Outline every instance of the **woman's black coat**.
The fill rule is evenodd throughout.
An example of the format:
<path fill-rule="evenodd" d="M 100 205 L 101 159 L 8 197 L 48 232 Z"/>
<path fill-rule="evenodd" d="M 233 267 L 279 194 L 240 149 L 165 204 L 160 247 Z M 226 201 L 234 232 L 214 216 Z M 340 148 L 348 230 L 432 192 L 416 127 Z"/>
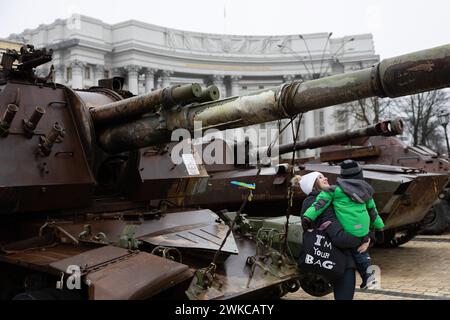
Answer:
<path fill-rule="evenodd" d="M 330 206 L 320 215 L 317 218 L 314 222 L 314 227 L 317 228 L 321 225 L 327 221 L 330 221 L 331 223 L 325 230 L 330 239 L 332 244 L 339 248 L 343 251 L 347 258 L 347 268 L 355 268 L 356 266 L 350 249 L 358 248 L 365 241 L 361 238 L 356 237 L 344 231 L 340 223 L 337 219 L 336 215 L 332 206 Z M 319 192 L 313 191 L 303 202 L 302 207 L 301 214 L 302 218 L 306 210 L 314 203 L 315 199 Z"/>

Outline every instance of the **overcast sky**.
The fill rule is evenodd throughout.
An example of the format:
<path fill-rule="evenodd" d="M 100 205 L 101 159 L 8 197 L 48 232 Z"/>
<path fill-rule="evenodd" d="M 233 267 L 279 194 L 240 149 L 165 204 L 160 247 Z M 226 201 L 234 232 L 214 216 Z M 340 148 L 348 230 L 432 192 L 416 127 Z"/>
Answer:
<path fill-rule="evenodd" d="M 383 58 L 440 45 L 450 43 L 450 0 L 444 0 L 268 0 L 92 0 L 20 0 L 8 1 L 4 0 L 0 12 L 0 37 L 6 37 L 13 33 L 19 33 L 27 28 L 34 28 L 43 23 L 48 24 L 59 18 L 67 18 L 73 13 L 79 13 L 97 18 L 109 23 L 115 23 L 131 19 L 138 20 L 166 27 L 192 31 L 246 35 L 280 35 L 322 32 L 333 32 L 333 36 L 341 36 L 364 33 L 374 34 L 375 51 Z"/>

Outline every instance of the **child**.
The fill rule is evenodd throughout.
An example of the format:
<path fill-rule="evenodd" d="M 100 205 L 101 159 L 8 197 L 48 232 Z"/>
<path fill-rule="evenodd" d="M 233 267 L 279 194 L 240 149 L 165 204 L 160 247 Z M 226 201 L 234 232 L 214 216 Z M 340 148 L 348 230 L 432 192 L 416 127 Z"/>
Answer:
<path fill-rule="evenodd" d="M 378 214 L 375 203 L 373 199 L 374 190 L 367 182 L 363 180 L 363 173 L 361 167 L 354 160 L 346 160 L 341 165 L 341 178 L 337 178 L 337 185 L 329 188 L 321 192 L 316 198 L 313 204 L 308 208 L 304 214 L 304 223 L 310 224 L 332 204 L 337 218 L 346 232 L 356 237 L 367 237 L 369 233 L 369 229 L 373 226 L 376 230 L 380 230 L 384 228 L 384 224 L 381 218 Z M 367 251 L 363 253 L 359 253 L 355 247 L 352 251 L 359 274 L 360 273 L 362 280 L 361 288 L 366 288 L 368 277 L 367 268 L 371 265 L 370 261 L 370 257 Z"/>

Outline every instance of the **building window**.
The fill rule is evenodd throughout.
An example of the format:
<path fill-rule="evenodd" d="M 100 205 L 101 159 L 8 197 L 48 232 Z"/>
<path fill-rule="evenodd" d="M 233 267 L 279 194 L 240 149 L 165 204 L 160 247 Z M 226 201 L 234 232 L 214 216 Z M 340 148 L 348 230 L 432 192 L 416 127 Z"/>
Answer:
<path fill-rule="evenodd" d="M 242 86 L 242 90 L 247 90 L 247 86 Z"/>
<path fill-rule="evenodd" d="M 258 89 L 259 88 L 260 89 L 264 89 L 264 86 L 263 85 L 259 85 Z"/>
<path fill-rule="evenodd" d="M 268 146 L 267 139 L 266 135 L 260 135 L 260 139 L 259 144 L 260 147 L 264 146 Z"/>
<path fill-rule="evenodd" d="M 67 67 L 66 71 L 67 81 L 71 81 L 72 79 L 72 69 L 71 67 Z"/>
<path fill-rule="evenodd" d="M 91 78 L 91 68 L 89 67 L 85 67 L 85 72 L 83 73 L 85 73 L 84 77 L 86 80 L 90 80 Z"/>
<path fill-rule="evenodd" d="M 109 78 L 109 72 L 110 71 L 106 70 L 104 72 L 104 78 L 107 79 Z"/>

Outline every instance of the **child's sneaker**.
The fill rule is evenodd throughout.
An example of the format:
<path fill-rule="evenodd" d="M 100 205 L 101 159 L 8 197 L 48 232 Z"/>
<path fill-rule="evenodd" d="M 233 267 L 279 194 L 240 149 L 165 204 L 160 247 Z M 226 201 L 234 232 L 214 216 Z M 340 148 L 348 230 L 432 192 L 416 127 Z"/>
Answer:
<path fill-rule="evenodd" d="M 375 279 L 371 281 L 367 284 L 365 289 L 374 290 L 372 289 L 377 289 L 379 288 L 378 281 Z"/>
<path fill-rule="evenodd" d="M 365 280 L 364 278 L 360 286 L 360 289 L 364 289 L 364 290 L 368 288 L 367 279 L 366 277 Z"/>

